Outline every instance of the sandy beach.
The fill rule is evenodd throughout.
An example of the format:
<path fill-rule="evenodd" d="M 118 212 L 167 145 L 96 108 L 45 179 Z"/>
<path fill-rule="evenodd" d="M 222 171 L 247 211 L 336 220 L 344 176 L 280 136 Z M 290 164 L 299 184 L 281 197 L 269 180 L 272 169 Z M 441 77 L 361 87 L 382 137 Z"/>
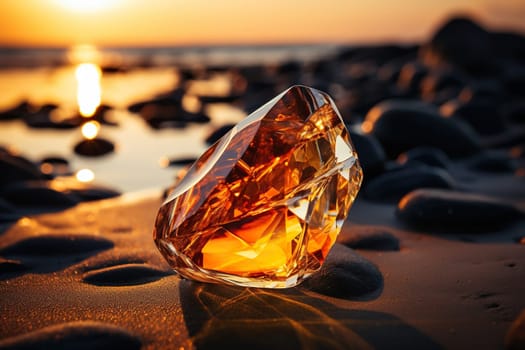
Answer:
<path fill-rule="evenodd" d="M 525 132 L 523 35 L 491 31 L 466 18 L 454 18 L 442 25 L 426 42 L 415 45 L 385 45 L 339 48 L 327 56 L 259 64 L 161 67 L 131 66 L 98 66 L 110 94 L 110 105 L 96 104 L 88 117 L 53 104 L 43 104 L 41 96 L 6 107 L 0 114 L 3 125 L 0 153 L 0 349 L 247 349 L 525 349 Z M 237 122 L 289 86 L 298 84 L 311 86 L 333 95 L 363 167 L 364 183 L 323 268 L 297 287 L 286 289 L 261 289 L 189 281 L 174 272 L 156 247 L 152 235 L 157 213 L 177 175 Z M 126 98 L 118 99 L 118 84 L 129 85 Z M 465 44 L 471 54 L 460 55 L 455 50 Z M 139 87 L 143 76 L 151 85 Z M 60 109 L 67 117 L 55 118 Z M 55 74 L 64 74 L 63 68 L 56 68 Z M 83 130 L 87 122 L 95 129 Z M 166 74 L 174 75 L 159 83 Z"/>

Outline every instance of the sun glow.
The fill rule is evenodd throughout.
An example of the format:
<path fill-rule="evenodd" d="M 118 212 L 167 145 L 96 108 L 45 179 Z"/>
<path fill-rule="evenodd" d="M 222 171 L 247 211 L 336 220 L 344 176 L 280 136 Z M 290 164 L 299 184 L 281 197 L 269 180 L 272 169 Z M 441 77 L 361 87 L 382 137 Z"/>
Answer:
<path fill-rule="evenodd" d="M 55 0 L 59 5 L 68 10 L 79 12 L 94 12 L 107 9 L 116 5 L 117 0 Z"/>

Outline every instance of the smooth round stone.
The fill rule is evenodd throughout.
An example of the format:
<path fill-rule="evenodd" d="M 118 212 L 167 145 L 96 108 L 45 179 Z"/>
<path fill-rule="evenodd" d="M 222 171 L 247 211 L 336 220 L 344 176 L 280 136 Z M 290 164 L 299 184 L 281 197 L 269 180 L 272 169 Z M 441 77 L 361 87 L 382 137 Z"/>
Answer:
<path fill-rule="evenodd" d="M 513 322 L 510 327 L 505 337 L 504 342 L 506 350 L 521 350 L 525 349 L 525 308 L 520 314 Z"/>
<path fill-rule="evenodd" d="M 67 176 L 72 174 L 72 171 L 69 165 L 69 161 L 63 157 L 55 156 L 49 156 L 42 158 L 39 162 L 41 171 L 46 174 L 54 176 Z"/>
<path fill-rule="evenodd" d="M 422 229 L 432 230 L 437 229 L 471 231 L 484 232 L 507 226 L 524 215 L 512 205 L 488 196 L 465 193 L 455 191 L 431 189 L 419 189 L 408 194 L 399 201 L 396 214 L 399 219 L 409 225 Z"/>
<path fill-rule="evenodd" d="M 36 165 L 23 157 L 14 155 L 5 150 L 0 150 L 0 186 L 4 185 L 11 182 L 27 180 L 43 179 L 44 177 Z"/>
<path fill-rule="evenodd" d="M 360 232 L 352 234 L 348 234 L 343 237 L 342 236 L 343 240 L 339 240 L 339 242 L 351 248 L 355 249 L 379 251 L 400 251 L 400 243 L 398 238 L 392 234 L 388 232 L 379 230 L 374 231 L 366 232 Z"/>
<path fill-rule="evenodd" d="M 186 158 L 180 158 L 170 159 L 168 163 L 168 166 L 173 167 L 183 166 L 187 166 L 193 164 L 197 159 L 193 157 L 188 157 Z"/>
<path fill-rule="evenodd" d="M 373 107 L 368 113 L 363 124 L 363 130 L 376 137 L 389 157 L 394 158 L 400 154 L 412 148 L 423 146 L 439 148 L 451 157 L 460 157 L 475 154 L 481 150 L 479 137 L 470 127 L 454 120 L 443 118 L 433 106 L 418 101 L 396 100 L 387 100 Z"/>
<path fill-rule="evenodd" d="M 141 339 L 136 335 L 129 331 L 120 327 L 110 324 L 84 320 L 58 324 L 41 328 L 19 335 L 5 338 L 0 341 L 0 348 L 5 350 L 58 349 L 77 349 L 81 350 L 90 349 L 122 349 L 137 350 L 142 347 Z"/>
<path fill-rule="evenodd" d="M 210 145 L 214 144 L 216 142 L 230 130 L 237 124 L 226 124 L 222 126 L 221 126 L 216 129 L 206 137 L 205 142 Z"/>
<path fill-rule="evenodd" d="M 79 117 L 67 119 L 59 121 L 55 121 L 48 112 L 38 112 L 31 114 L 24 117 L 24 121 L 28 127 L 36 129 L 48 129 L 65 130 L 74 129 L 82 125 L 83 119 Z"/>
<path fill-rule="evenodd" d="M 120 192 L 110 188 L 103 187 L 103 186 L 88 185 L 84 188 L 73 188 L 66 190 L 70 193 L 76 198 L 81 201 L 91 201 L 104 199 L 116 197 L 122 194 Z"/>
<path fill-rule="evenodd" d="M 506 130 L 506 124 L 500 113 L 500 105 L 489 100 L 479 100 L 464 102 L 456 100 L 452 100 L 441 106 L 440 110 L 443 115 L 449 118 L 462 120 L 468 124 L 481 135 L 493 135 L 498 134 Z"/>
<path fill-rule="evenodd" d="M 465 85 L 465 78 L 457 72 L 453 70 L 434 70 L 422 79 L 420 87 L 423 99 L 427 101 L 439 102 L 448 96 L 456 96 L 462 90 Z"/>
<path fill-rule="evenodd" d="M 426 75 L 428 71 L 427 67 L 418 62 L 409 62 L 404 65 L 401 69 L 397 83 L 399 88 L 412 94 L 418 94 L 421 82 Z"/>
<path fill-rule="evenodd" d="M 48 186 L 47 182 L 35 181 L 29 181 L 27 182 L 15 182 L 3 187 L 0 192 L 0 196 L 12 204 L 17 206 L 34 207 L 68 207 L 77 204 L 79 200 L 76 196 L 66 193 L 57 191 Z"/>
<path fill-rule="evenodd" d="M 456 17 L 451 19 L 437 30 L 428 43 L 424 44 L 420 52 L 420 55 L 424 62 L 430 65 L 442 65 L 453 64 L 470 73 L 481 73 L 494 72 L 496 65 L 492 48 L 490 34 L 484 29 L 469 18 L 461 17 Z"/>
<path fill-rule="evenodd" d="M 145 107 L 149 105 L 166 106 L 174 106 L 181 109 L 182 104 L 182 100 L 185 94 L 184 90 L 180 88 L 177 88 L 170 93 L 163 95 L 158 96 L 149 100 L 141 101 L 128 106 L 128 111 L 135 113 L 140 113 Z"/>
<path fill-rule="evenodd" d="M 506 120 L 514 124 L 525 125 L 525 102 L 519 102 L 511 104 L 504 110 L 503 114 Z"/>
<path fill-rule="evenodd" d="M 454 180 L 447 172 L 442 169 L 438 168 L 423 166 L 417 166 L 384 173 L 368 182 L 364 189 L 365 198 L 374 201 L 379 201 L 388 202 L 397 201 L 411 191 L 421 188 L 435 188 L 452 189 L 456 187 Z"/>
<path fill-rule="evenodd" d="M 115 146 L 111 141 L 101 138 L 96 138 L 91 140 L 83 140 L 76 144 L 74 148 L 75 153 L 84 156 L 91 157 L 95 157 L 105 155 L 114 151 Z"/>
<path fill-rule="evenodd" d="M 418 162 L 432 167 L 436 167 L 445 169 L 449 167 L 450 162 L 449 158 L 444 152 L 437 148 L 431 147 L 418 147 L 409 150 L 399 155 L 398 160 L 400 163 L 404 164 L 408 162 Z"/>
<path fill-rule="evenodd" d="M 491 173 L 501 173 L 514 172 L 517 167 L 515 161 L 506 154 L 501 152 L 491 151 L 487 151 L 474 156 L 467 160 L 468 167 L 473 170 Z"/>
<path fill-rule="evenodd" d="M 383 285 L 383 278 L 381 273 L 376 266 L 350 249 L 340 244 L 335 244 L 329 254 L 321 269 L 303 282 L 301 286 L 320 294 L 340 298 L 356 298 L 365 297 L 371 293 L 380 291 Z"/>
<path fill-rule="evenodd" d="M 18 119 L 23 117 L 29 113 L 30 113 L 33 108 L 33 107 L 29 102 L 25 101 L 21 101 L 19 104 L 11 108 L 4 110 L 0 111 L 0 121 L 5 120 L 9 120 Z"/>
<path fill-rule="evenodd" d="M 365 181 L 366 180 L 373 177 L 383 172 L 386 159 L 385 153 L 380 143 L 371 135 L 366 135 L 359 132 L 350 131 L 350 137 L 359 157 L 359 159 L 363 172 Z"/>

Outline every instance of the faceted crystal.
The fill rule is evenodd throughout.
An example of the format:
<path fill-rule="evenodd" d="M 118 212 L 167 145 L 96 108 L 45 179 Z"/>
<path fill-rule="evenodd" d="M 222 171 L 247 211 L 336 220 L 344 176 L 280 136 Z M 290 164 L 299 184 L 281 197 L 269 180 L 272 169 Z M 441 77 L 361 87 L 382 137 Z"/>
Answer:
<path fill-rule="evenodd" d="M 170 265 L 183 277 L 200 281 L 231 284 L 252 287 L 285 288 L 294 286 L 320 268 L 335 240 L 360 187 L 362 172 L 346 128 L 333 102 L 327 94 L 304 86 L 293 86 L 244 119 L 205 152 L 193 165 L 173 190 L 159 210 L 154 229 L 154 238 L 157 246 Z"/>

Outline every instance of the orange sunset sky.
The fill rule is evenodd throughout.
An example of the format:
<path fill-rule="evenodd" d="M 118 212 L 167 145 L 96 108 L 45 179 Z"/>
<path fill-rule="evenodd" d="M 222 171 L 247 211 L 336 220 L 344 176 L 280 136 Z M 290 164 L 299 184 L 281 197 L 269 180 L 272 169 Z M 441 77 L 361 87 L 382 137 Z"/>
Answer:
<path fill-rule="evenodd" d="M 390 41 L 413 41 L 427 38 L 438 25 L 451 14 L 464 13 L 471 14 L 487 27 L 514 29 L 525 33 L 525 0 L 434 0 L 430 1 L 412 0 L 280 0 L 58 0 L 0 0 L 0 46 L 66 46 L 83 43 L 105 46 L 140 46 L 206 44 L 241 44 L 307 42 L 317 43 L 321 42 L 350 43 Z"/>

